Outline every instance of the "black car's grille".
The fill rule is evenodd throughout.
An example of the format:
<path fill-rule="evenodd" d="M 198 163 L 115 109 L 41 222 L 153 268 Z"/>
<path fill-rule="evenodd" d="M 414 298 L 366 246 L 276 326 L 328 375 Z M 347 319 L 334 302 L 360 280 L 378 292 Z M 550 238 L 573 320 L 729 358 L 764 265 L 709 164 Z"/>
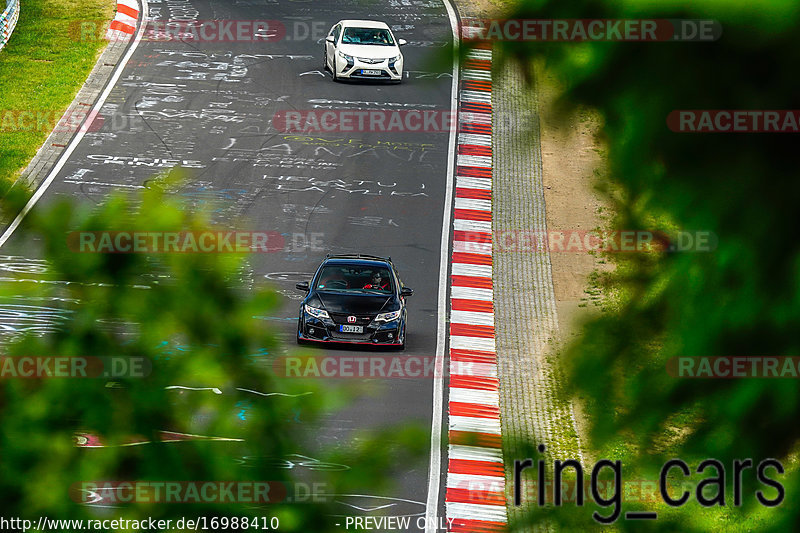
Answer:
<path fill-rule="evenodd" d="M 348 333 L 344 333 L 333 331 L 330 334 L 331 338 L 336 339 L 340 339 L 352 341 L 370 341 L 372 337 L 371 333 L 358 334 Z"/>
<path fill-rule="evenodd" d="M 369 325 L 372 321 L 375 315 L 365 315 L 363 314 L 355 315 L 339 313 L 330 313 L 331 318 L 335 324 L 341 324 L 360 325 L 364 326 Z M 348 321 L 348 316 L 356 316 L 356 321 L 352 322 Z"/>

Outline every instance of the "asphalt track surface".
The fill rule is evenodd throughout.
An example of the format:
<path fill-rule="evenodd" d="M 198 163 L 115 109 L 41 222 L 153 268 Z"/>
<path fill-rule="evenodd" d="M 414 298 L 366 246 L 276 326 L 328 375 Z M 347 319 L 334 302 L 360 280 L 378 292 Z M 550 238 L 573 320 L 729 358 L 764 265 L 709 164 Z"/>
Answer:
<path fill-rule="evenodd" d="M 299 294 L 294 288 L 295 282 L 309 277 L 326 253 L 367 253 L 392 257 L 406 285 L 416 290 L 410 301 L 406 355 L 434 356 L 437 348 L 439 271 L 450 137 L 447 132 L 365 132 L 294 134 L 277 132 L 270 122 L 278 111 L 317 109 L 405 109 L 450 111 L 452 83 L 451 64 L 432 61 L 432 56 L 447 57 L 452 32 L 446 10 L 441 1 L 279 1 L 261 0 L 149 2 L 150 17 L 161 21 L 187 16 L 200 20 L 279 20 L 287 30 L 286 37 L 268 42 L 141 42 L 102 109 L 107 122 L 98 130 L 86 134 L 35 208 L 62 197 L 99 205 L 110 193 L 141 189 L 157 170 L 180 163 L 191 170 L 191 180 L 175 193 L 191 205 L 213 210 L 215 222 L 225 227 L 282 233 L 287 243 L 282 251 L 249 255 L 247 259 L 253 281 L 270 280 L 286 300 L 277 316 L 267 317 L 286 343 L 294 343 Z M 334 22 L 348 18 L 384 19 L 409 44 L 403 48 L 407 76 L 403 84 L 335 83 L 322 70 L 322 39 Z M 348 447 L 354 429 L 390 427 L 411 420 L 430 429 L 433 412 L 433 383 L 431 379 L 360 380 L 371 392 L 347 408 L 330 414 L 311 430 L 319 448 Z M 375 494 L 353 505 L 365 509 L 389 505 L 381 514 L 424 514 L 429 475 L 426 463 L 404 473 L 392 494 Z M 47 329 L 53 311 L 29 307 L 4 322 L 17 331 Z M 2 248 L 5 262 L 36 265 L 33 249 L 17 232 Z M 320 352 L 341 356 L 365 353 L 320 348 Z M 440 489 L 437 516 L 445 516 Z M 342 513 L 363 512 L 352 507 Z"/>

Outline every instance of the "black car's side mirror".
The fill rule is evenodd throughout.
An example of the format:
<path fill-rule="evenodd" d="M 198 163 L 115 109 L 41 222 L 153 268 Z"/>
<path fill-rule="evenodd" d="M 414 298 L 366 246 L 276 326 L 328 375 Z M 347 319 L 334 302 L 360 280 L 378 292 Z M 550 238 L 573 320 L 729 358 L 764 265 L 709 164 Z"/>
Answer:
<path fill-rule="evenodd" d="M 310 291 L 309 290 L 309 283 L 307 282 L 300 282 L 296 283 L 296 289 L 305 291 L 306 292 Z"/>
<path fill-rule="evenodd" d="M 326 41 L 330 43 L 335 43 L 335 37 L 331 35 L 330 35 L 326 37 Z"/>
<path fill-rule="evenodd" d="M 403 287 L 401 290 L 400 295 L 402 297 L 408 297 L 414 294 L 412 289 L 407 287 Z"/>

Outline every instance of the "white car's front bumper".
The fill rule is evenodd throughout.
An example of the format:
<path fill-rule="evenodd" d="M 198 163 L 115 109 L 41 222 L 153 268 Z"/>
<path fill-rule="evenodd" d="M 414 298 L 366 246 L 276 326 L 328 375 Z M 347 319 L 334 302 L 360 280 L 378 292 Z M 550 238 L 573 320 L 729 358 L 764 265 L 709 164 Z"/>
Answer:
<path fill-rule="evenodd" d="M 362 61 L 357 57 L 344 58 L 337 54 L 335 61 L 335 65 L 337 77 L 342 78 L 385 80 L 397 81 L 402 79 L 403 69 L 403 57 L 392 63 L 385 59 L 378 63 L 369 63 Z"/>

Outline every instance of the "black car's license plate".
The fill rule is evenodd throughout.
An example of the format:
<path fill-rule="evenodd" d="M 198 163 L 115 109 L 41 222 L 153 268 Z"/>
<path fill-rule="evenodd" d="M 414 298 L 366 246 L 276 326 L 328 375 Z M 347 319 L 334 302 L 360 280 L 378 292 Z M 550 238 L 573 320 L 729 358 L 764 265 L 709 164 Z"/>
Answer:
<path fill-rule="evenodd" d="M 363 326 L 349 325 L 340 325 L 339 327 L 339 331 L 345 333 L 363 333 Z"/>

